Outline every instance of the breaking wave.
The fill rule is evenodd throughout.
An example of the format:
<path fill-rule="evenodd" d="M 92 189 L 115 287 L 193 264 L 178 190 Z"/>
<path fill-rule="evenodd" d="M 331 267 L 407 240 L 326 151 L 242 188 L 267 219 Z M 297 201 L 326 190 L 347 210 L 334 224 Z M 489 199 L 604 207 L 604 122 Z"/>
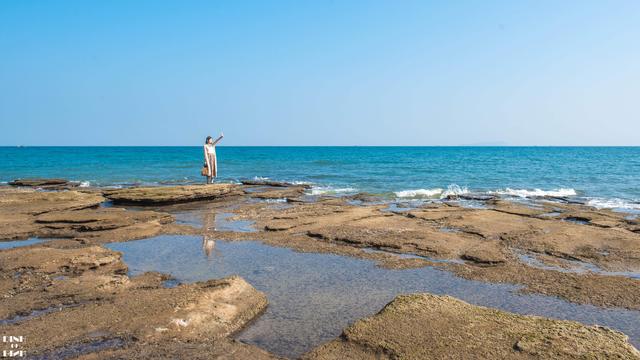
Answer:
<path fill-rule="evenodd" d="M 448 196 L 452 196 L 465 194 L 469 193 L 468 187 L 461 187 L 455 184 L 450 184 L 445 191 L 443 188 L 424 189 L 406 190 L 399 191 L 393 193 L 399 198 L 444 198 Z"/>
<path fill-rule="evenodd" d="M 623 209 L 640 210 L 640 203 L 636 202 L 631 202 L 615 198 L 610 199 L 592 199 L 587 202 L 587 205 L 594 207 L 598 209 Z"/>
<path fill-rule="evenodd" d="M 352 193 L 356 193 L 357 189 L 351 187 L 339 188 L 334 188 L 329 186 L 325 186 L 323 187 L 313 187 L 311 190 L 311 195 L 318 195 L 337 194 Z"/>
<path fill-rule="evenodd" d="M 436 188 L 434 189 L 424 189 L 406 190 L 395 192 L 394 193 L 397 197 L 402 198 L 431 198 L 441 194 L 444 190 L 440 188 Z"/>
<path fill-rule="evenodd" d="M 523 189 L 517 189 L 505 188 L 507 189 L 490 192 L 488 193 L 493 194 L 504 195 L 527 198 L 528 197 L 559 197 L 574 196 L 578 194 L 574 189 L 570 188 L 563 188 L 552 190 L 547 190 L 535 189 L 531 190 Z"/>

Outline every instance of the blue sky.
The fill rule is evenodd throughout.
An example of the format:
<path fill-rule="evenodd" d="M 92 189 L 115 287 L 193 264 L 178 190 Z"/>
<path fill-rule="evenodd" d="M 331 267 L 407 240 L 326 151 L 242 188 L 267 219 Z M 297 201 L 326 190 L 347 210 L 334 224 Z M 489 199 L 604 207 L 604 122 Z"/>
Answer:
<path fill-rule="evenodd" d="M 462 145 L 485 144 L 532 145 L 640 145 L 640 1 L 315 1 L 46 1 L 6 0 L 0 1 L 0 145 L 199 145 L 206 135 L 225 131 L 225 145 Z"/>

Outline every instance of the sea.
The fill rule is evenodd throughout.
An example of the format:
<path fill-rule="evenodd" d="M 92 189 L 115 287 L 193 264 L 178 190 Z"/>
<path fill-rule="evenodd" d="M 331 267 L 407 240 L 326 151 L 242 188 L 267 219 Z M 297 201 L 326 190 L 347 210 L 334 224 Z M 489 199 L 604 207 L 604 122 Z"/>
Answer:
<path fill-rule="evenodd" d="M 636 213 L 640 211 L 640 147 L 280 147 L 218 146 L 217 150 L 219 173 L 218 182 L 233 183 L 245 179 L 264 179 L 311 185 L 310 195 L 332 195 L 341 196 L 364 192 L 392 200 L 421 201 L 436 201 L 452 194 L 496 194 L 516 199 L 547 197 L 573 199 L 592 206 Z M 63 178 L 78 182 L 83 186 L 101 186 L 120 187 L 144 185 L 151 186 L 204 183 L 205 179 L 199 175 L 203 162 L 203 150 L 201 146 L 187 147 L 0 147 L 0 184 L 19 178 Z"/>

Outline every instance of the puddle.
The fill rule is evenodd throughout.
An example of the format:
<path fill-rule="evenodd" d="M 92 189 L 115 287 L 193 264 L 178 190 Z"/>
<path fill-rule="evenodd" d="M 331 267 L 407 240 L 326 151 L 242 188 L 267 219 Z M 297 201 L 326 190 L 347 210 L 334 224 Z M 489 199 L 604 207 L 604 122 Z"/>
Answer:
<path fill-rule="evenodd" d="M 568 273 L 583 273 L 590 272 L 601 275 L 610 276 L 622 276 L 636 279 L 640 279 L 640 273 L 636 272 L 612 272 L 603 270 L 596 265 L 580 261 L 564 259 L 561 260 L 570 266 L 570 268 L 565 268 L 547 264 L 541 261 L 533 254 L 520 251 L 514 251 L 517 255 L 520 261 L 532 267 L 539 268 L 545 270 L 550 270 Z M 605 251 L 601 254 L 605 256 L 609 253 Z"/>
<path fill-rule="evenodd" d="M 104 201 L 101 203 L 99 205 L 100 208 L 109 208 L 113 207 L 113 202 L 109 200 L 105 201 Z"/>
<path fill-rule="evenodd" d="M 464 261 L 457 259 L 441 259 L 433 258 L 426 256 L 424 256 L 413 254 L 397 253 L 391 250 L 380 249 L 367 247 L 368 248 L 362 248 L 363 251 L 367 253 L 379 253 L 387 255 L 393 255 L 399 258 L 404 259 L 421 259 L 429 261 L 435 263 L 451 263 L 464 264 Z"/>
<path fill-rule="evenodd" d="M 52 360 L 76 358 L 81 355 L 92 353 L 108 349 L 120 348 L 125 346 L 127 342 L 125 339 L 117 337 L 108 338 L 96 339 L 91 341 L 78 343 L 61 348 L 55 349 L 49 352 L 39 355 L 31 356 L 30 359 L 39 360 Z"/>
<path fill-rule="evenodd" d="M 449 227 L 444 226 L 439 228 L 439 231 L 445 233 L 461 233 L 462 231 L 460 229 Z"/>
<path fill-rule="evenodd" d="M 586 218 L 576 217 L 567 217 L 561 220 L 563 220 L 564 221 L 582 225 L 588 225 L 590 224 L 590 220 Z"/>
<path fill-rule="evenodd" d="M 0 250 L 9 249 L 13 248 L 26 246 L 34 244 L 37 244 L 42 242 L 46 240 L 43 239 L 35 238 L 30 238 L 26 240 L 1 241 L 0 242 Z"/>
<path fill-rule="evenodd" d="M 487 209 L 489 208 L 486 203 L 486 202 L 478 200 L 472 200 L 458 199 L 456 200 L 443 200 L 446 202 L 453 203 L 451 204 L 456 204 L 461 207 L 463 208 L 476 209 Z"/>
<path fill-rule="evenodd" d="M 553 212 L 544 213 L 537 216 L 541 217 L 557 217 L 561 215 L 563 213 L 554 211 L 555 212 Z"/>
<path fill-rule="evenodd" d="M 217 212 L 212 210 L 205 212 L 201 210 L 197 210 L 195 211 L 190 211 L 174 212 L 173 214 L 178 224 L 189 225 L 200 229 L 220 231 L 241 232 L 255 232 L 254 222 L 250 220 L 229 220 L 236 214 L 225 212 Z"/>
<path fill-rule="evenodd" d="M 215 216 L 215 230 L 219 231 L 240 232 L 255 232 L 254 221 L 248 220 L 228 220 L 232 217 L 236 215 L 232 213 L 216 213 Z"/>
<path fill-rule="evenodd" d="M 403 203 L 390 203 L 387 208 L 381 210 L 381 211 L 390 212 L 405 212 L 413 210 L 414 210 L 418 207 L 412 207 L 411 204 Z"/>
<path fill-rule="evenodd" d="M 271 187 L 267 186 L 257 186 L 253 187 L 245 187 L 243 190 L 247 193 L 261 193 L 274 190 L 278 190 L 278 188 Z"/>
<path fill-rule="evenodd" d="M 26 315 L 21 315 L 15 316 L 9 319 L 0 319 L 0 326 L 16 324 L 25 321 L 29 320 L 48 314 L 55 312 L 65 310 L 63 309 L 79 306 L 79 304 L 69 304 L 65 305 L 50 307 L 45 309 L 35 310 Z"/>
<path fill-rule="evenodd" d="M 374 262 L 330 254 L 298 253 L 286 248 L 273 247 L 254 241 L 231 242 L 207 239 L 199 236 L 171 236 L 165 235 L 144 240 L 107 244 L 109 248 L 122 252 L 132 276 L 147 271 L 157 271 L 171 274 L 178 282 L 192 282 L 238 274 L 267 295 L 269 302 L 267 311 L 237 336 L 238 340 L 256 345 L 281 356 L 295 357 L 339 335 L 343 328 L 360 318 L 374 314 L 398 294 L 420 292 L 450 295 L 474 304 L 492 307 L 523 314 L 532 314 L 608 326 L 625 332 L 636 346 L 640 345 L 640 312 L 621 309 L 604 309 L 588 305 L 577 305 L 553 297 L 517 294 L 518 286 L 486 283 L 462 279 L 449 272 L 429 267 L 417 269 L 393 270 L 378 268 Z M 202 245 L 208 241 L 215 243 L 208 253 Z"/>
<path fill-rule="evenodd" d="M 270 205 L 266 208 L 278 210 L 283 210 L 288 209 L 293 207 L 294 206 L 288 203 L 277 203 L 275 204 Z"/>
<path fill-rule="evenodd" d="M 180 283 L 177 279 L 167 279 L 169 280 L 164 280 L 162 283 L 164 288 L 173 288 L 181 284 Z"/>

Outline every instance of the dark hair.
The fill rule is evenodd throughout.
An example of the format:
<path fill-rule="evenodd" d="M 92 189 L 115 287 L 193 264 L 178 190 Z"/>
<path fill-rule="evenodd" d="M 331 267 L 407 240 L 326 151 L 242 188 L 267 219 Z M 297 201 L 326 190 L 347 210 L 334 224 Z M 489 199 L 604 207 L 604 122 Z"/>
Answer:
<path fill-rule="evenodd" d="M 205 144 L 208 144 L 209 142 L 210 139 L 211 141 L 212 137 L 211 136 L 207 136 L 206 141 L 205 139 Z"/>

